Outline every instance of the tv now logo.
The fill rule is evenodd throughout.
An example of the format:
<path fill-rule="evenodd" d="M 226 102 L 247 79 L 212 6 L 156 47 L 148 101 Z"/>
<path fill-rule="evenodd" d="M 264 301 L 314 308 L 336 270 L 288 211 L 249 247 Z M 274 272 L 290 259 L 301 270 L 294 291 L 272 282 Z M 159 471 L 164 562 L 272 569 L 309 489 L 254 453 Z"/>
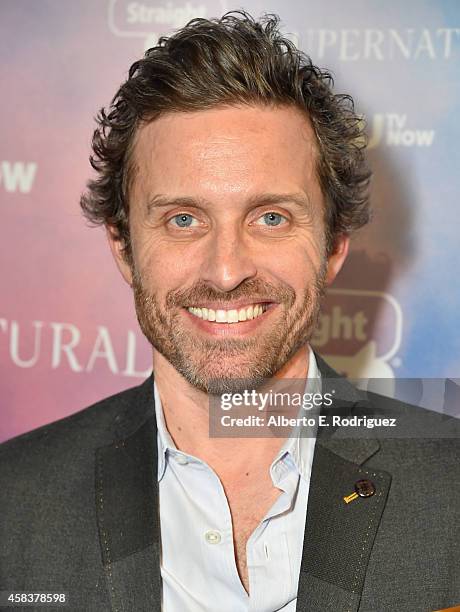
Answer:
<path fill-rule="evenodd" d="M 37 162 L 11 161 L 4 160 L 0 162 L 0 184 L 6 192 L 13 193 L 30 193 L 36 177 L 37 169 Z"/>
<path fill-rule="evenodd" d="M 411 129 L 406 127 L 407 123 L 407 115 L 402 115 L 394 113 L 388 113 L 384 114 L 375 114 L 370 125 L 370 135 L 368 143 L 368 148 L 374 148 L 380 144 L 386 144 L 387 146 L 410 147 L 430 147 L 433 143 L 435 136 L 435 130 L 431 129 Z"/>

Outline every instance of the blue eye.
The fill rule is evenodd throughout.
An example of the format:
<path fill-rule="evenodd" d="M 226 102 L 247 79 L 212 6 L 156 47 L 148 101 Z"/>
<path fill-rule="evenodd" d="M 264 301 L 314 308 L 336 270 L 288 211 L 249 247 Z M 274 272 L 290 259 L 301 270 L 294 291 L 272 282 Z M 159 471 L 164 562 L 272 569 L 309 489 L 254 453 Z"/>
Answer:
<path fill-rule="evenodd" d="M 274 212 L 267 212 L 260 218 L 264 220 L 266 224 L 266 225 L 274 227 L 281 225 L 286 220 L 284 216 L 278 213 Z"/>
<path fill-rule="evenodd" d="M 171 220 L 175 222 L 176 226 L 182 228 L 187 228 L 191 226 L 194 219 L 193 215 L 183 213 L 172 217 L 172 219 Z"/>

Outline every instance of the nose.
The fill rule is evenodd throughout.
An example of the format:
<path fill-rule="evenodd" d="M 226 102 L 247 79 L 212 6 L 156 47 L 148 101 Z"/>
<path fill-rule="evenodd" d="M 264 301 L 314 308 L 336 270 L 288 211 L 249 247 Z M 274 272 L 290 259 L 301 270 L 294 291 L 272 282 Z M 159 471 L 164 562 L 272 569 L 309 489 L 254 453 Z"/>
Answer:
<path fill-rule="evenodd" d="M 203 245 L 206 250 L 201 271 L 201 278 L 218 291 L 231 291 L 247 279 L 252 278 L 258 273 L 250 246 L 238 228 L 227 227 L 216 230 L 207 245 Z"/>

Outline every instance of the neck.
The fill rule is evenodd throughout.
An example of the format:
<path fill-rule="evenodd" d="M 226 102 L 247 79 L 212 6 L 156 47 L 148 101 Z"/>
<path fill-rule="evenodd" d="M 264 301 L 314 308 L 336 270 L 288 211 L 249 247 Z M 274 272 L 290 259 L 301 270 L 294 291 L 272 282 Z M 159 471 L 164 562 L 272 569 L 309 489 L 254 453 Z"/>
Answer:
<path fill-rule="evenodd" d="M 278 437 L 248 438 L 209 438 L 209 395 L 191 385 L 163 356 L 154 349 L 153 354 L 153 365 L 155 380 L 161 401 L 166 425 L 171 437 L 178 449 L 204 460 L 215 469 L 229 469 L 237 471 L 244 465 L 252 464 L 260 465 L 272 460 L 275 453 L 284 444 L 284 439 Z M 275 375 L 275 379 L 305 379 L 308 372 L 309 352 L 307 346 L 303 346 Z M 235 453 L 235 441 L 238 445 L 238 453 Z"/>

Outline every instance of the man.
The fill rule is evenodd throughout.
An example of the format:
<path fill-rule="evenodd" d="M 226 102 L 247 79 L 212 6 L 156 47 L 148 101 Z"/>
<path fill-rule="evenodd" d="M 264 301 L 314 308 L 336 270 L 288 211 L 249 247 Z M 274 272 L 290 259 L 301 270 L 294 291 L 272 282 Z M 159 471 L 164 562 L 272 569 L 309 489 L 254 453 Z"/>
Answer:
<path fill-rule="evenodd" d="M 2 512 L 1 590 L 65 593 L 71 610 L 258 611 L 333 611 L 432 610 L 460 604 L 460 557 L 456 527 L 459 518 L 458 477 L 457 439 L 378 440 L 375 434 L 350 439 L 335 429 L 310 436 L 212 437 L 209 428 L 210 399 L 276 381 L 303 380 L 307 390 L 319 382 L 324 393 L 333 378 L 335 409 L 347 414 L 404 414 L 403 406 L 375 395 L 364 405 L 360 393 L 334 372 L 308 347 L 325 287 L 333 281 L 347 257 L 350 233 L 368 221 L 368 171 L 364 163 L 360 123 L 347 96 L 333 95 L 328 74 L 319 70 L 279 33 L 277 19 L 269 16 L 259 23 L 243 12 L 212 21 L 194 20 L 170 38 L 165 38 L 134 65 L 107 112 L 102 110 L 94 137 L 92 164 L 97 173 L 81 203 L 90 220 L 104 224 L 112 253 L 124 279 L 133 289 L 139 323 L 153 350 L 153 376 L 142 385 L 107 399 L 75 415 L 4 444 L 1 452 Z"/>

